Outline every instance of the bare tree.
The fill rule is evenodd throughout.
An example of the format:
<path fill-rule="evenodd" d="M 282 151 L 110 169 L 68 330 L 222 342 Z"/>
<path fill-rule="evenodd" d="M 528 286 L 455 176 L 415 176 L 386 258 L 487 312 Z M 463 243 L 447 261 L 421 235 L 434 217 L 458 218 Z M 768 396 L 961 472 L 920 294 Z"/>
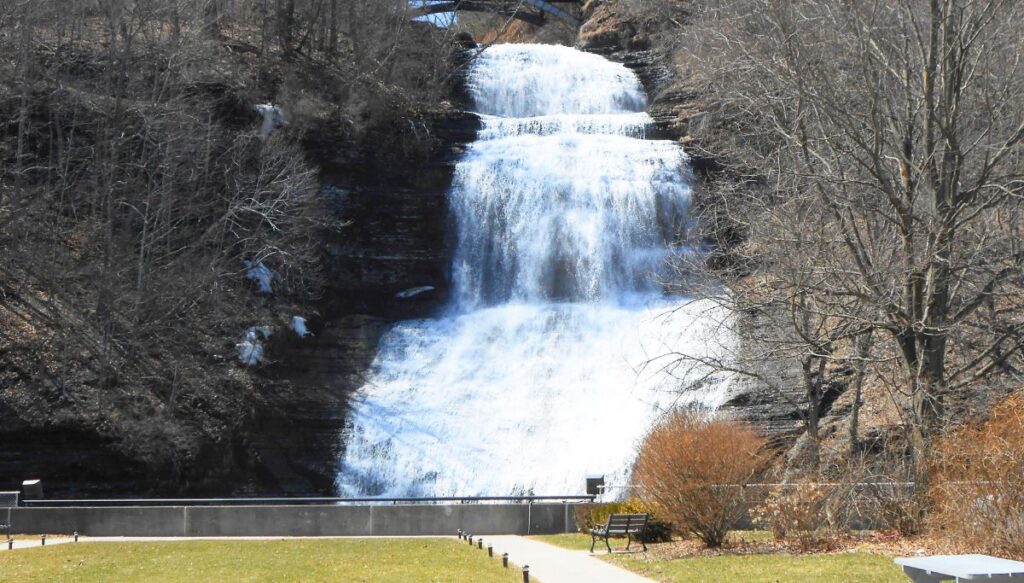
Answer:
<path fill-rule="evenodd" d="M 756 212 L 771 208 L 782 219 L 759 230 L 757 213 L 740 213 L 750 228 L 748 269 L 782 281 L 795 299 L 795 321 L 821 322 L 830 341 L 855 338 L 876 330 L 875 345 L 902 362 L 917 478 L 925 481 L 927 443 L 951 399 L 958 399 L 1005 368 L 1023 347 L 1024 319 L 1018 300 L 1024 256 L 1020 242 L 1024 167 L 1021 163 L 1024 128 L 1021 4 L 1004 0 L 911 0 L 846 3 L 818 0 L 779 3 L 764 0 L 708 3 L 700 9 L 701 22 L 692 33 L 695 53 L 701 58 L 737 131 L 726 159 L 758 177 L 733 208 L 757 201 Z M 780 254 L 794 251 L 777 240 L 801 232 L 814 234 L 799 244 L 808 248 L 794 264 Z M 832 359 L 836 357 L 815 340 L 811 353 Z"/>

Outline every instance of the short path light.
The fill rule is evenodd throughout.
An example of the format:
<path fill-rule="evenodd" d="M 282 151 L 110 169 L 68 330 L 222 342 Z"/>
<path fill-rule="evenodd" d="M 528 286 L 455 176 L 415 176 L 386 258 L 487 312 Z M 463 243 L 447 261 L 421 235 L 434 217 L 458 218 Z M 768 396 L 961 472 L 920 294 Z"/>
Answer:
<path fill-rule="evenodd" d="M 483 540 L 482 538 L 478 538 L 477 545 L 478 543 L 478 548 L 479 550 L 483 550 Z"/>
<path fill-rule="evenodd" d="M 468 544 L 472 546 L 473 544 L 473 535 L 471 534 L 469 534 L 467 538 L 468 542 Z"/>
<path fill-rule="evenodd" d="M 493 546 L 490 544 L 489 543 L 487 547 L 488 555 L 489 557 L 493 557 Z"/>
<path fill-rule="evenodd" d="M 462 540 L 463 538 L 463 533 L 462 529 L 458 529 L 457 534 L 459 540 Z"/>
<path fill-rule="evenodd" d="M 78 531 L 74 531 L 73 535 L 74 537 L 74 542 L 78 542 L 79 540 L 79 535 Z"/>
<path fill-rule="evenodd" d="M 507 552 L 502 554 L 502 563 L 504 568 L 508 568 L 509 559 L 508 558 L 508 554 Z"/>
<path fill-rule="evenodd" d="M 523 568 L 523 583 L 529 583 L 530 579 L 529 572 L 529 567 L 530 566 L 526 565 Z"/>
<path fill-rule="evenodd" d="M 46 542 L 46 535 L 44 534 L 42 535 L 41 536 L 41 546 L 45 546 Z"/>

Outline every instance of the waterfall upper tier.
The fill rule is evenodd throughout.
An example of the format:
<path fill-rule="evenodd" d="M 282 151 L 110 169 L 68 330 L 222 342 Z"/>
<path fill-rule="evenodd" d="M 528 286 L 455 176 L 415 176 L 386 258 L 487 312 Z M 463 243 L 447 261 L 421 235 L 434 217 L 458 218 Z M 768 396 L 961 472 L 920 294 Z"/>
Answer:
<path fill-rule="evenodd" d="M 561 114 L 585 115 L 642 112 L 646 109 L 647 99 L 639 79 L 623 65 L 609 61 L 599 56 L 560 46 L 544 45 L 495 45 L 484 50 L 473 64 L 468 83 L 477 113 L 513 118 L 522 118 Z"/>
<path fill-rule="evenodd" d="M 690 189 L 686 155 L 675 142 L 642 140 L 651 124 L 641 83 L 627 68 L 597 56 L 562 47 L 539 45 L 499 45 L 486 49 L 470 68 L 468 86 L 485 126 L 457 166 L 449 201 L 455 232 L 452 305 L 444 318 L 400 323 L 384 338 L 366 386 L 358 393 L 346 436 L 346 454 L 338 480 L 341 493 L 368 495 L 562 494 L 580 491 L 586 473 L 604 473 L 613 481 L 625 481 L 635 455 L 635 443 L 659 414 L 682 402 L 715 406 L 723 396 L 720 379 L 699 378 L 659 358 L 674 353 L 711 353 L 722 338 L 713 334 L 718 319 L 716 307 L 665 294 L 662 283 L 673 276 L 665 267 L 671 255 L 686 251 Z"/>

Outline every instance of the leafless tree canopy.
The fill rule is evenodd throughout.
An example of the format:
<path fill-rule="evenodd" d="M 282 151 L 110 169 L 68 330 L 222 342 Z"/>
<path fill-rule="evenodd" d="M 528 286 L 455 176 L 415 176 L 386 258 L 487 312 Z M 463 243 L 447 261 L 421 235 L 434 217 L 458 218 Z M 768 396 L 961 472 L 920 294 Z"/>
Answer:
<path fill-rule="evenodd" d="M 858 391 L 866 375 L 903 371 L 894 385 L 918 454 L 950 407 L 981 388 L 1020 381 L 1024 332 L 1022 308 L 1024 141 L 1024 5 L 1006 0 L 795 1 L 725 0 L 700 3 L 685 42 L 721 108 L 711 114 L 724 129 L 726 145 L 716 152 L 730 176 L 712 185 L 706 194 L 743 236 L 743 243 L 723 245 L 717 281 L 725 281 L 728 293 L 716 296 L 736 314 L 771 312 L 780 324 L 747 336 L 747 352 L 728 363 L 702 363 L 752 374 L 754 360 L 789 359 L 801 366 L 809 407 L 803 414 L 809 432 L 816 431 L 816 404 L 828 366 L 854 367 Z"/>

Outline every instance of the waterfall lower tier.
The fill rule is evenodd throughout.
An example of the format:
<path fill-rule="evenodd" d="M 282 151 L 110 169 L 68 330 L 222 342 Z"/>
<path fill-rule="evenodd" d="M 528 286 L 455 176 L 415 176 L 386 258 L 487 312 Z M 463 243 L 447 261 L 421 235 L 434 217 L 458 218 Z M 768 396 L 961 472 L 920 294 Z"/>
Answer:
<path fill-rule="evenodd" d="M 485 127 L 459 164 L 449 198 L 457 237 L 452 273 L 454 298 L 444 318 L 400 323 L 384 338 L 367 382 L 355 397 L 338 484 L 341 494 L 407 496 L 446 495 L 565 494 L 581 491 L 586 474 L 600 473 L 619 483 L 627 479 L 638 441 L 660 413 L 688 401 L 714 408 L 721 400 L 723 380 L 696 377 L 672 364 L 671 354 L 710 354 L 723 340 L 715 337 L 716 307 L 663 293 L 666 259 L 685 251 L 690 193 L 685 153 L 676 144 L 642 139 L 652 121 L 643 111 L 646 101 L 637 78 L 621 65 L 564 47 L 502 44 L 485 51 L 470 70 L 469 87 Z"/>
<path fill-rule="evenodd" d="M 677 381 L 656 363 L 645 368 L 648 359 L 670 348 L 692 352 L 700 349 L 703 331 L 692 329 L 708 306 L 691 305 L 666 316 L 666 311 L 679 306 L 657 301 L 633 308 L 574 304 L 507 304 L 445 319 L 402 323 L 385 338 L 373 380 L 356 405 L 360 417 L 348 437 L 346 464 L 339 481 L 343 493 L 398 496 L 447 495 L 567 494 L 580 492 L 586 474 L 607 474 L 610 483 L 622 483 L 634 456 L 634 445 L 658 413 L 679 401 Z M 684 397 L 707 406 L 717 406 L 720 392 L 713 387 Z"/>

